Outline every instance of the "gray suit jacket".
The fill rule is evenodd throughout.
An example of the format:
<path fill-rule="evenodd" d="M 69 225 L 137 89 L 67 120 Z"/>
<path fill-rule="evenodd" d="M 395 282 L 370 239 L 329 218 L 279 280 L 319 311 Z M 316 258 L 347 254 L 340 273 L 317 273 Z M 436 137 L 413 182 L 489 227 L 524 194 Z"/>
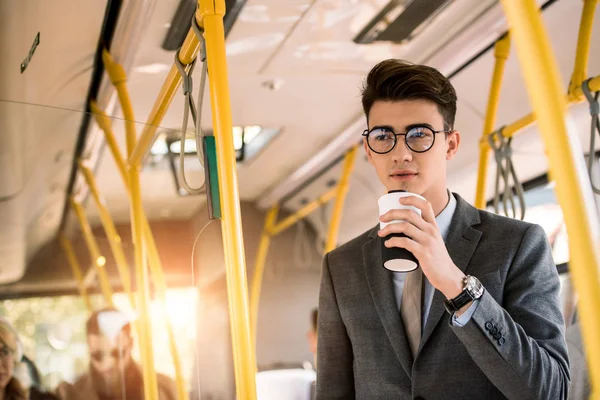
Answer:
<path fill-rule="evenodd" d="M 317 399 L 453 399 L 530 399 L 559 400 L 566 399 L 569 385 L 569 368 L 559 296 L 560 283 L 545 233 L 539 226 L 513 220 L 475 209 L 456 194 L 457 204 L 446 245 L 453 262 L 466 273 L 478 277 L 486 289 L 471 320 L 462 328 L 453 326 L 443 304 L 444 296 L 436 290 L 417 355 L 413 361 L 394 295 L 392 273 L 383 268 L 380 253 L 380 239 L 376 227 L 326 255 L 323 266 L 318 315 L 318 352 Z"/>

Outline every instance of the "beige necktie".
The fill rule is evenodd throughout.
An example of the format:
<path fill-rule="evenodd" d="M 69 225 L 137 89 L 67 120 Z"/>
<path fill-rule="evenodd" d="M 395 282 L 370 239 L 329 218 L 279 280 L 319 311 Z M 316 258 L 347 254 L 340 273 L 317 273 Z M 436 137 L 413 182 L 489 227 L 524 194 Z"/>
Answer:
<path fill-rule="evenodd" d="M 422 278 L 423 274 L 421 268 L 417 269 L 408 273 L 405 281 L 402 295 L 400 311 L 410 346 L 412 351 L 413 357 L 416 355 L 421 339 L 421 304 Z"/>

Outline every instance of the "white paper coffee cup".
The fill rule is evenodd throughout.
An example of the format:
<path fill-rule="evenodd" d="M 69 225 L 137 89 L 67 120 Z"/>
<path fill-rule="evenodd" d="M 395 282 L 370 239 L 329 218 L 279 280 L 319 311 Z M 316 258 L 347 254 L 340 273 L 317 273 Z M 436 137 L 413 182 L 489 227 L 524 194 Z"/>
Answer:
<path fill-rule="evenodd" d="M 384 242 L 392 237 L 403 236 L 407 236 L 402 234 L 392 234 L 382 239 L 382 246 L 381 246 L 383 266 L 387 269 L 394 272 L 409 272 L 415 270 L 418 266 L 418 262 L 412 253 L 405 249 L 396 247 L 386 248 Z M 404 191 L 391 191 L 378 199 L 379 213 L 379 217 L 391 210 L 398 209 L 407 209 L 412 210 L 421 216 L 421 210 L 413 206 L 402 205 L 399 200 L 404 197 L 414 196 L 426 200 L 420 195 Z M 380 222 L 380 230 L 392 223 L 402 222 L 400 219 L 388 222 Z"/>

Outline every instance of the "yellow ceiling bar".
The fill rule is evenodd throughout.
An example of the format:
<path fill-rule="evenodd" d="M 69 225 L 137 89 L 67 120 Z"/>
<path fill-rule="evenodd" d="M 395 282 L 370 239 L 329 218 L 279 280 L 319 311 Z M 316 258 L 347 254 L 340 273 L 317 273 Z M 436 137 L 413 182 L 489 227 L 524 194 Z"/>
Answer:
<path fill-rule="evenodd" d="M 116 89 L 125 120 L 126 136 L 126 144 L 128 157 L 132 154 L 136 140 L 136 126 L 133 109 L 126 83 L 127 79 L 127 76 L 125 71 L 121 64 L 115 62 L 109 52 L 105 49 L 103 49 L 102 56 L 103 63 L 109 77 Z"/>
<path fill-rule="evenodd" d="M 113 254 L 123 287 L 129 298 L 132 309 L 135 309 L 135 299 L 132 290 L 129 268 L 123 248 L 121 238 L 118 233 L 113 220 L 104 201 L 100 196 L 93 172 L 80 161 L 78 163 L 79 169 L 85 179 L 93 199 L 99 212 L 100 218 Z"/>
<path fill-rule="evenodd" d="M 88 295 L 80 265 L 76 257 L 71 241 L 62 234 L 59 234 L 59 240 L 60 244 L 67 258 L 71 268 L 74 277 L 78 285 L 79 291 L 89 312 L 93 312 L 93 308 L 90 299 Z"/>
<path fill-rule="evenodd" d="M 337 247 L 337 241 L 343 210 L 343 208 L 349 187 L 350 178 L 354 165 L 359 146 L 355 145 L 352 149 L 347 152 L 344 159 L 343 170 L 342 176 L 337 187 L 336 199 L 329 225 L 328 235 L 324 251 L 325 254 L 333 250 Z"/>
<path fill-rule="evenodd" d="M 594 399 L 600 398 L 600 341 L 598 337 L 600 330 L 600 319 L 597 315 L 600 305 L 600 280 L 597 217 L 594 205 L 586 203 L 586 198 L 592 199 L 591 188 L 587 187 L 587 180 L 579 178 L 575 159 L 583 157 L 571 145 L 565 122 L 565 99 L 560 93 L 561 88 L 558 70 L 540 15 L 534 0 L 502 0 L 522 67 L 526 85 L 546 148 L 556 184 L 556 191 L 559 202 L 564 214 L 569 237 L 570 257 L 569 265 L 573 282 L 580 299 L 579 304 L 583 337 L 585 345 L 591 384 Z"/>
<path fill-rule="evenodd" d="M 313 212 L 321 206 L 328 203 L 335 198 L 340 187 L 336 185 L 320 196 L 318 198 L 307 204 L 297 211 L 276 224 L 270 231 L 271 236 L 276 236 Z"/>
<path fill-rule="evenodd" d="M 579 96 L 576 95 L 576 89 L 581 87 L 582 84 L 588 76 L 587 69 L 589 57 L 594 18 L 596 6 L 599 0 L 584 0 L 584 5 L 580 22 L 575 62 L 574 68 L 569 87 L 569 94 L 570 94 L 576 97 L 572 101 L 580 100 L 579 101 L 585 100 L 583 94 L 579 90 Z"/>
<path fill-rule="evenodd" d="M 264 225 L 259 244 L 259 246 L 256 258 L 251 290 L 250 304 L 252 335 L 252 344 L 256 352 L 256 346 L 258 319 L 259 304 L 262 284 L 268 251 L 272 235 L 270 233 L 276 221 L 279 211 L 279 206 L 275 204 L 268 212 L 266 216 Z"/>
<path fill-rule="evenodd" d="M 504 73 L 504 68 L 510 52 L 510 35 L 507 34 L 495 43 L 495 64 L 491 84 L 487 107 L 486 116 L 484 124 L 482 138 L 480 142 L 480 152 L 475 206 L 480 209 L 484 209 L 486 205 L 486 192 L 488 169 L 488 163 L 490 150 L 487 138 L 489 134 L 493 132 L 496 122 L 497 113 Z"/>
<path fill-rule="evenodd" d="M 85 212 L 82 206 L 72 197 L 70 199 L 70 203 L 77 217 L 86 243 L 88 248 L 93 265 L 96 270 L 101 290 L 108 306 L 113 306 L 112 293 L 107 273 L 105 268 L 106 260 L 104 256 L 102 256 L 97 242 L 94 236 L 90 225 L 85 215 Z"/>
<path fill-rule="evenodd" d="M 199 8 L 206 44 L 212 114 L 212 118 L 216 141 L 220 198 L 222 214 L 222 234 L 225 253 L 227 286 L 228 292 L 237 398 L 245 400 L 256 400 L 256 362 L 254 348 L 251 343 L 251 334 L 243 236 L 237 177 L 236 157 L 233 143 L 231 111 L 223 18 L 225 11 L 225 0 L 199 0 Z"/>
<path fill-rule="evenodd" d="M 181 83 L 182 79 L 181 75 L 174 64 L 170 70 L 146 122 L 145 127 L 140 136 L 133 151 L 128 160 L 128 165 L 139 165 L 154 141 L 154 137 L 157 129 L 160 125 Z M 183 65 L 188 65 L 195 59 L 199 49 L 199 41 L 192 28 L 190 29 L 179 52 L 179 59 Z M 202 18 L 199 9 L 196 13 L 196 18 L 200 26 L 202 26 Z"/>

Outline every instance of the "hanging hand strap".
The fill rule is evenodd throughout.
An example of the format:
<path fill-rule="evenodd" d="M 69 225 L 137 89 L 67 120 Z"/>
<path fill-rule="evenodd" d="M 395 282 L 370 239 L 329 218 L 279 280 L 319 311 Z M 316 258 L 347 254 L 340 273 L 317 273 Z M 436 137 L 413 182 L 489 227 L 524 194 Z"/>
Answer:
<path fill-rule="evenodd" d="M 206 52 L 206 47 L 202 28 L 200 28 L 194 15 L 192 19 L 192 27 L 199 41 L 200 45 L 199 55 L 188 65 L 183 65 L 180 60 L 179 56 L 181 48 L 176 51 L 174 60 L 177 68 L 182 77 L 182 88 L 185 98 L 183 119 L 180 134 L 180 144 L 179 165 L 178 178 L 181 186 L 190 194 L 200 194 L 205 193 L 205 182 L 198 188 L 192 188 L 188 183 L 185 174 L 184 158 L 185 152 L 185 143 L 189 114 L 191 113 L 195 129 L 194 133 L 196 145 L 196 151 L 201 165 L 203 164 L 202 143 L 203 134 L 200 126 L 204 91 L 207 73 Z M 192 74 L 198 57 L 203 64 L 198 98 L 198 107 L 196 107 L 193 97 L 193 83 Z"/>
<path fill-rule="evenodd" d="M 600 136 L 600 124 L 599 115 L 600 113 L 599 92 L 592 93 L 589 86 L 591 79 L 585 80 L 582 85 L 582 90 L 589 104 L 591 119 L 591 123 L 590 144 L 587 165 L 588 173 L 592 189 L 595 194 L 600 194 L 600 189 L 594 185 L 592 172 L 595 156 L 595 141 L 596 131 Z"/>
<path fill-rule="evenodd" d="M 502 133 L 503 129 L 502 127 L 498 131 L 491 133 L 488 137 L 489 144 L 494 153 L 497 166 L 496 173 L 495 190 L 493 202 L 495 213 L 500 214 L 499 207 L 500 198 L 502 198 L 502 202 L 504 214 L 509 218 L 509 202 L 512 212 L 512 218 L 516 218 L 515 191 L 518 200 L 520 211 L 520 219 L 524 219 L 526 206 L 523 187 L 517 175 L 512 159 L 512 147 L 511 149 L 512 138 L 506 139 Z M 500 191 L 500 181 L 503 180 L 503 192 Z M 511 176 L 514 184 L 514 192 L 510 182 Z"/>

